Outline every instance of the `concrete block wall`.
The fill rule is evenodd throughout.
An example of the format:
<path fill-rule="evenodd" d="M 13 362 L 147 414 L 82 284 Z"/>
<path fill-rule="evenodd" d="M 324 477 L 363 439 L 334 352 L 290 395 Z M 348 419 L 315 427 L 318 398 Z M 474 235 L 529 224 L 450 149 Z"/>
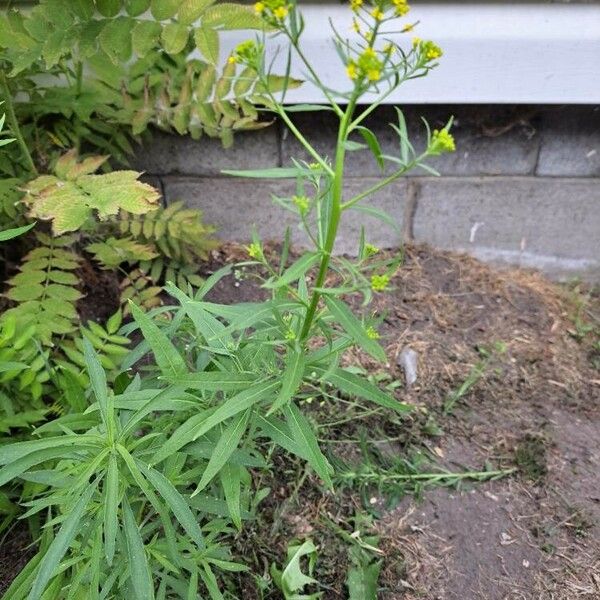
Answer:
<path fill-rule="evenodd" d="M 456 153 L 432 159 L 429 164 L 442 174 L 436 178 L 423 171 L 415 172 L 375 195 L 365 204 L 388 212 L 397 224 L 394 228 L 361 211 L 350 211 L 345 215 L 336 252 L 356 253 L 359 229 L 364 224 L 369 241 L 380 247 L 394 247 L 409 239 L 443 248 L 468 252 L 484 260 L 538 268 L 555 278 L 581 277 L 600 282 L 600 107 L 560 107 L 423 106 L 404 108 L 412 140 L 417 150 L 424 145 L 423 115 L 433 128 L 443 126 L 450 115 L 455 115 Z M 296 243 L 304 243 L 289 214 L 272 203 L 271 196 L 292 196 L 293 182 L 236 179 L 222 175 L 222 169 L 249 169 L 290 165 L 292 157 L 309 160 L 307 155 L 285 127 L 278 123 L 262 131 L 237 135 L 234 148 L 223 151 L 219 141 L 204 139 L 198 141 L 160 133 L 136 157 L 134 166 L 152 176 L 162 188 L 166 202 L 181 200 L 203 210 L 206 220 L 218 226 L 221 239 L 247 241 L 254 226 L 264 239 L 281 239 L 287 225 L 292 225 Z M 329 113 L 300 113 L 295 116 L 296 124 L 322 153 L 333 153 L 335 122 Z M 380 173 L 369 151 L 348 153 L 346 194 L 350 196 L 375 182 Z M 385 154 L 398 154 L 398 139 L 388 124 L 397 120 L 393 107 L 384 107 L 374 113 L 367 124 L 376 133 Z"/>

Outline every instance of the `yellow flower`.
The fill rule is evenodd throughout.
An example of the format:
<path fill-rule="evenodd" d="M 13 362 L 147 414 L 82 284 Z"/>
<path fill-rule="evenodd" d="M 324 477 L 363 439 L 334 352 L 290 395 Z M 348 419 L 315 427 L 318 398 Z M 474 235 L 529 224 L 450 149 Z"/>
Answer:
<path fill-rule="evenodd" d="M 386 290 L 389 284 L 390 279 L 388 275 L 373 275 L 371 278 L 371 289 L 376 292 L 381 292 Z"/>
<path fill-rule="evenodd" d="M 441 48 L 431 41 L 427 41 L 424 45 L 424 53 L 427 60 L 435 60 L 439 58 L 443 55 Z"/>
<path fill-rule="evenodd" d="M 367 77 L 369 80 L 374 82 L 377 81 L 381 78 L 381 71 L 378 69 L 370 69 L 367 73 Z"/>
<path fill-rule="evenodd" d="M 380 21 L 384 19 L 385 15 L 383 11 L 378 7 L 376 7 L 371 11 L 371 15 L 376 21 Z"/>
<path fill-rule="evenodd" d="M 249 257 L 254 259 L 259 260 L 263 258 L 263 251 L 261 245 L 258 243 L 254 242 L 245 248 L 249 256 Z"/>
<path fill-rule="evenodd" d="M 379 248 L 369 243 L 368 242 L 365 246 L 364 251 L 366 256 L 368 257 L 372 256 L 376 254 L 380 251 Z"/>
<path fill-rule="evenodd" d="M 443 153 L 454 152 L 456 149 L 455 141 L 453 137 L 446 128 L 441 130 L 435 130 L 433 133 L 430 145 L 429 152 L 432 155 L 438 155 Z"/>
<path fill-rule="evenodd" d="M 367 337 L 370 339 L 376 340 L 380 338 L 380 334 L 379 333 L 373 326 L 369 326 L 366 330 Z"/>
<path fill-rule="evenodd" d="M 378 57 L 377 56 L 376 51 L 372 48 L 369 47 L 364 50 L 362 56 L 369 59 Z"/>
<path fill-rule="evenodd" d="M 391 56 L 395 51 L 395 46 L 391 43 L 392 42 L 388 43 L 384 46 L 383 51 L 387 54 Z"/>
<path fill-rule="evenodd" d="M 356 80 L 358 77 L 358 72 L 356 62 L 355 64 L 352 60 L 347 66 L 346 70 L 348 77 L 352 80 Z"/>
<path fill-rule="evenodd" d="M 415 37 L 412 39 L 412 43 L 413 47 L 414 48 L 418 47 L 421 43 L 422 42 L 421 38 L 417 37 Z"/>
<path fill-rule="evenodd" d="M 293 202 L 299 210 L 301 214 L 305 214 L 308 210 L 310 205 L 310 199 L 305 196 L 293 196 L 292 200 Z"/>
<path fill-rule="evenodd" d="M 230 57 L 229 55 L 228 62 L 230 64 L 235 64 L 238 62 L 238 58 L 236 56 L 232 55 Z"/>
<path fill-rule="evenodd" d="M 356 33 L 360 33 L 360 26 L 357 20 L 355 19 L 353 19 L 352 28 Z"/>
<path fill-rule="evenodd" d="M 414 22 L 413 24 L 408 24 L 404 26 L 401 30 L 401 33 L 406 33 L 411 32 L 414 30 L 415 26 Z"/>
<path fill-rule="evenodd" d="M 262 2 L 256 2 L 254 6 L 254 9 L 256 13 L 260 15 L 263 14 L 266 8 L 265 4 Z"/>
<path fill-rule="evenodd" d="M 395 8 L 395 12 L 397 16 L 404 16 L 409 12 L 410 8 L 408 4 L 407 0 L 392 0 L 392 4 L 393 4 Z"/>
<path fill-rule="evenodd" d="M 363 4 L 363 0 L 351 0 L 351 10 L 355 12 L 358 12 L 360 8 L 361 8 Z"/>
<path fill-rule="evenodd" d="M 371 31 L 367 31 L 364 36 L 365 40 L 370 43 L 372 41 L 373 37 L 373 32 Z"/>
<path fill-rule="evenodd" d="M 288 7 L 284 6 L 280 6 L 273 11 L 273 14 L 277 19 L 282 20 L 286 18 L 289 12 L 289 11 Z"/>

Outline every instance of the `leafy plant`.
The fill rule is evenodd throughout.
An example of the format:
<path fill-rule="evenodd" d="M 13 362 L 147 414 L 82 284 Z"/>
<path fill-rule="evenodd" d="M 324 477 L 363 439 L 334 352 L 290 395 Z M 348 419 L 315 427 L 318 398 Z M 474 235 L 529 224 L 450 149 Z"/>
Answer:
<path fill-rule="evenodd" d="M 285 600 L 316 600 L 322 597 L 322 592 L 307 594 L 302 593 L 303 589 L 307 586 L 313 585 L 319 583 L 312 577 L 317 557 L 317 549 L 311 540 L 307 540 L 301 544 L 289 544 L 287 551 L 287 560 L 280 571 L 275 564 L 271 565 L 271 574 L 277 587 L 282 593 Z M 304 559 L 306 563 L 307 574 L 303 572 L 301 562 Z"/>
<path fill-rule="evenodd" d="M 388 360 L 377 331 L 378 320 L 367 308 L 370 299 L 390 286 L 399 261 L 381 259 L 362 231 L 356 259 L 334 257 L 339 223 L 351 211 L 370 210 L 363 201 L 416 166 L 432 172 L 426 160 L 454 149 L 450 126 L 428 133 L 426 149 L 418 155 L 411 144 L 402 112 L 397 113 L 398 156 L 384 156 L 375 135 L 363 125 L 367 116 L 404 81 L 428 74 L 442 52 L 433 42 L 416 40 L 408 50 L 386 40 L 386 28 L 406 12 L 404 3 L 376 0 L 372 6 L 353 1 L 359 39 L 347 41 L 334 31 L 333 40 L 349 78 L 349 90 L 330 90 L 303 55 L 299 42 L 305 24 L 295 3 L 267 0 L 256 4 L 254 19 L 285 40 L 304 65 L 310 79 L 321 89 L 329 104 L 309 109 L 332 111 L 340 120 L 333 161 L 321 155 L 296 127 L 282 99 L 294 80 L 274 77 L 264 59 L 267 32 L 239 45 L 226 66 L 228 77 L 249 79 L 264 98 L 265 110 L 280 117 L 311 156 L 312 164 L 295 161 L 292 167 L 229 174 L 237 176 L 295 179 L 296 195 L 276 201 L 296 213 L 314 248 L 296 258 L 290 248 L 288 231 L 279 255 L 266 254 L 257 236 L 247 248 L 249 260 L 241 266 L 255 266 L 264 274 L 262 286 L 271 296 L 265 301 L 223 306 L 206 300 L 206 295 L 231 269 L 221 269 L 195 289 L 171 281 L 165 288 L 175 305 L 145 312 L 130 301 L 133 322 L 116 332 L 114 322 L 104 335 L 88 326 L 101 343 L 114 335 L 140 333 L 144 340 L 122 360 L 123 371 L 137 366 L 138 374 L 119 373 L 111 386 L 92 343 L 85 339 L 78 350 L 83 357 L 90 385 L 78 394 L 88 406 L 37 427 L 34 439 L 0 447 L 0 484 L 26 485 L 22 495 L 27 515 L 45 519 L 37 554 L 13 584 L 6 598 L 77 598 L 82 597 L 191 598 L 200 593 L 215 600 L 223 598 L 218 573 L 245 569 L 231 559 L 224 540 L 242 527 L 267 491 L 254 489 L 251 469 L 265 469 L 275 447 L 299 457 L 327 488 L 349 476 L 344 469 L 337 473 L 320 447 L 310 415 L 299 402 L 304 387 L 325 386 L 402 416 L 411 408 L 377 384 L 341 366 L 344 352 L 356 346 L 382 364 Z M 143 245 L 149 269 L 131 275 L 127 287 L 139 292 L 137 282 L 166 267 L 150 267 L 162 238 L 172 260 L 185 259 L 187 231 L 196 231 L 197 224 L 182 207 L 153 212 L 146 222 L 127 215 L 117 221 L 127 241 L 92 242 L 88 248 L 106 268 L 123 255 L 123 264 L 130 266 L 133 244 Z M 290 547 L 285 567 L 271 570 L 276 584 L 287 598 L 318 597 L 319 593 L 306 595 L 303 588 L 313 582 L 316 547 L 309 541 Z M 392 172 L 348 199 L 344 193 L 346 154 L 369 150 L 380 167 L 391 164 Z M 364 487 L 422 480 L 440 482 L 500 476 L 508 472 L 455 474 L 442 471 L 430 473 L 351 473 Z M 119 16 L 108 32 L 101 30 L 119 61 L 130 55 L 124 23 Z M 162 22 L 196 6 L 195 2 L 157 1 L 150 4 L 154 16 Z M 185 31 L 165 25 L 158 34 L 170 49 L 181 46 Z M 370 590 L 378 568 L 357 557 L 354 578 L 362 577 Z M 238 25 L 234 10 L 223 3 L 210 13 L 224 27 Z M 119 11 L 120 2 L 96 2 L 99 12 Z M 356 313 L 349 301 L 352 295 L 362 295 L 363 305 Z M 86 214 L 104 204 L 84 199 Z M 210 38 L 198 44 L 210 48 Z"/>

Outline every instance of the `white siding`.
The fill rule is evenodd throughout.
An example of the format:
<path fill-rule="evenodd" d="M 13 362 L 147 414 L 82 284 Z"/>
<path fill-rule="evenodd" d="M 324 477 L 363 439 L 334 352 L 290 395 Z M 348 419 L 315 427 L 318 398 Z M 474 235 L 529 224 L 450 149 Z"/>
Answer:
<path fill-rule="evenodd" d="M 444 50 L 445 54 L 440 65 L 429 77 L 406 83 L 389 98 L 389 103 L 517 103 L 550 104 L 555 103 L 600 104 L 600 4 L 550 4 L 510 3 L 488 4 L 446 2 L 414 6 L 410 14 L 411 20 L 421 21 L 414 35 L 436 41 Z M 351 13 L 347 5 L 319 4 L 302 7 L 307 25 L 304 37 L 304 50 L 316 66 L 320 76 L 331 86 L 339 89 L 347 85 L 343 69 L 329 39 L 329 17 L 333 20 L 339 32 L 350 35 Z M 321 99 L 318 90 L 307 84 L 287 95 L 288 102 L 315 102 Z M 239 32 L 225 35 L 223 55 L 245 36 Z M 413 34 L 399 36 L 408 45 Z M 295 75 L 302 76 L 302 70 L 295 67 Z"/>

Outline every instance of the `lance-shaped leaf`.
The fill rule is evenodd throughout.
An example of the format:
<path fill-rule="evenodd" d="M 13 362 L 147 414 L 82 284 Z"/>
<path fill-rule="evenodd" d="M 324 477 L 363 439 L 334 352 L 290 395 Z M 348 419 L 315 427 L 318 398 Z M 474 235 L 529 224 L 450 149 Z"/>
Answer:
<path fill-rule="evenodd" d="M 330 312 L 343 329 L 351 336 L 360 347 L 378 361 L 383 362 L 387 361 L 386 355 L 382 347 L 373 339 L 369 337 L 363 325 L 354 315 L 348 306 L 342 301 L 332 297 L 326 297 L 325 301 Z"/>
<path fill-rule="evenodd" d="M 412 410 L 411 406 L 404 403 L 400 402 L 371 383 L 366 378 L 358 376 L 343 369 L 339 368 L 331 370 L 322 369 L 318 367 L 314 369 L 316 373 L 320 375 L 328 382 L 341 391 L 350 395 L 362 398 L 400 413 L 405 413 Z"/>

